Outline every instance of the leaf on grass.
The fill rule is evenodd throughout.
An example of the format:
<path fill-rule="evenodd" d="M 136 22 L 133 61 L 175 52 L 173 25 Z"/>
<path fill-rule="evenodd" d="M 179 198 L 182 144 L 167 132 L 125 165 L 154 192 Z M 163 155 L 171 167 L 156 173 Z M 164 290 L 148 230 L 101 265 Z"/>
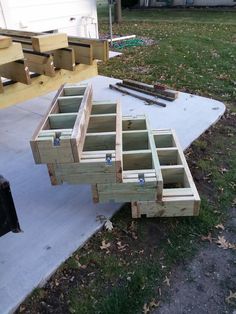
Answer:
<path fill-rule="evenodd" d="M 154 298 L 149 304 L 150 309 L 151 308 L 155 308 L 159 306 L 160 305 L 160 301 L 156 302 Z"/>
<path fill-rule="evenodd" d="M 112 245 L 108 242 L 107 244 L 105 240 L 103 240 L 102 243 L 103 244 L 99 247 L 103 250 L 106 250 Z"/>
<path fill-rule="evenodd" d="M 128 247 L 128 244 L 126 244 L 122 245 L 121 241 L 119 241 L 117 242 L 118 250 L 122 252 L 123 251 L 127 248 L 125 247 Z"/>
<path fill-rule="evenodd" d="M 150 312 L 150 308 L 148 306 L 146 302 L 143 307 L 143 313 L 146 314 Z"/>
<path fill-rule="evenodd" d="M 219 246 L 220 248 L 227 249 L 229 248 L 229 243 L 225 238 L 224 236 L 218 236 L 218 240 L 216 242 Z"/>
<path fill-rule="evenodd" d="M 170 286 L 170 281 L 168 277 L 166 275 L 164 282 L 165 284 L 166 282 L 167 286 Z"/>
<path fill-rule="evenodd" d="M 111 231 L 113 230 L 113 224 L 112 223 L 108 218 L 105 223 L 105 225 L 104 225 L 106 230 Z"/>
<path fill-rule="evenodd" d="M 222 166 L 219 170 L 220 173 L 223 174 L 229 171 L 229 170 L 223 167 Z"/>
<path fill-rule="evenodd" d="M 225 230 L 225 226 L 224 228 L 223 224 L 219 224 L 214 227 L 217 229 Z"/>
<path fill-rule="evenodd" d="M 201 236 L 201 240 L 204 241 L 210 241 L 208 242 L 212 243 L 212 234 L 210 233 L 206 236 Z"/>
<path fill-rule="evenodd" d="M 235 304 L 236 300 L 236 292 L 233 293 L 230 289 L 230 295 L 225 299 L 227 303 L 231 304 Z M 232 300 L 233 298 L 233 302 Z"/>

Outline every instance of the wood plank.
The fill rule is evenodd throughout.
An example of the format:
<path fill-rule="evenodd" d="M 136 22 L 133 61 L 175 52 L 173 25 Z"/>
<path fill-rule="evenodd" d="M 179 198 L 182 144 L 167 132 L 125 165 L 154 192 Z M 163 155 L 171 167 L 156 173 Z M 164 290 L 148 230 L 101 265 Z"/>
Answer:
<path fill-rule="evenodd" d="M 106 132 L 111 132 L 116 131 L 116 115 L 114 114 L 110 114 L 112 115 L 104 115 L 90 116 L 88 127 L 87 129 L 87 133 Z"/>
<path fill-rule="evenodd" d="M 69 42 L 69 47 L 73 49 L 75 54 L 75 62 L 78 63 L 86 64 L 91 65 L 93 61 L 93 48 L 91 44 L 75 43 L 73 43 Z"/>
<path fill-rule="evenodd" d="M 98 136 L 94 135 L 90 136 L 86 135 L 83 147 L 83 154 L 84 152 L 93 151 L 98 151 L 115 150 L 116 142 L 116 134 L 115 132 L 112 134 L 102 134 Z"/>
<path fill-rule="evenodd" d="M 91 114 L 112 114 L 116 113 L 117 107 L 117 103 L 115 102 L 107 102 L 101 101 L 103 102 L 93 102 Z"/>
<path fill-rule="evenodd" d="M 93 59 L 96 59 L 101 60 L 105 62 L 108 61 L 109 57 L 109 44 L 107 40 L 96 39 L 92 38 L 86 38 L 70 36 L 69 35 L 68 39 L 70 43 L 78 43 L 91 44 L 93 48 Z"/>
<path fill-rule="evenodd" d="M 0 78 L 0 93 L 1 95 L 4 91 L 3 85 L 2 82 L 1 75 Z"/>
<path fill-rule="evenodd" d="M 72 134 L 71 140 L 72 150 L 73 148 L 74 159 L 75 163 L 80 161 L 80 156 L 81 156 L 85 140 L 86 132 L 88 125 L 89 117 L 91 112 L 92 104 L 92 97 L 93 93 L 91 84 L 88 84 L 88 86 L 84 94 L 83 99 L 80 105 L 79 111 L 74 127 Z"/>
<path fill-rule="evenodd" d="M 155 179 L 151 182 L 147 182 L 143 185 L 140 185 L 139 182 L 123 183 L 98 184 L 97 185 L 99 200 L 102 203 L 111 202 L 109 201 L 120 202 L 129 202 L 137 200 L 143 201 L 146 200 L 156 200 L 157 183 Z"/>
<path fill-rule="evenodd" d="M 62 180 L 61 182 L 56 176 L 55 169 L 55 167 L 53 163 L 51 164 L 47 164 L 47 166 L 49 177 L 51 182 L 51 186 L 52 184 L 53 186 L 62 184 Z"/>
<path fill-rule="evenodd" d="M 116 152 L 116 158 L 115 162 L 116 168 L 116 182 L 118 183 L 122 182 L 123 161 L 122 156 L 122 117 L 121 106 L 120 102 L 117 102 L 116 111 L 116 142 L 115 146 Z"/>
<path fill-rule="evenodd" d="M 0 66 L 0 75 L 3 77 L 10 79 L 14 81 L 20 82 L 24 84 L 31 84 L 31 80 L 30 76 L 29 69 L 24 60 L 19 60 L 21 61 L 16 61 L 1 65 Z"/>
<path fill-rule="evenodd" d="M 48 54 L 43 54 L 32 51 L 28 49 L 23 49 L 25 59 L 26 63 L 29 68 L 31 72 L 33 72 L 45 75 L 50 77 L 54 77 L 56 74 L 54 67 L 54 64 L 52 55 Z"/>
<path fill-rule="evenodd" d="M 63 49 L 59 49 L 53 52 L 53 56 L 54 64 L 56 68 L 63 69 L 71 71 L 74 71 L 75 69 L 75 53 L 73 49 L 69 48 L 65 48 Z"/>
<path fill-rule="evenodd" d="M 0 34 L 0 49 L 8 48 L 12 43 L 12 38 L 8 36 L 1 36 Z"/>
<path fill-rule="evenodd" d="M 147 130 L 146 121 L 145 117 L 139 118 L 126 117 L 124 118 L 123 116 L 122 127 L 123 131 L 140 130 Z"/>
<path fill-rule="evenodd" d="M 149 141 L 148 132 L 143 131 L 133 132 L 127 131 L 129 132 L 123 132 L 122 135 L 123 147 L 123 151 L 136 150 L 144 150 L 149 148 Z"/>
<path fill-rule="evenodd" d="M 48 118 L 49 118 L 50 128 L 53 129 L 63 129 L 61 128 L 69 129 L 73 129 L 77 117 L 77 113 L 61 113 L 57 114 L 50 114 Z"/>
<path fill-rule="evenodd" d="M 15 61 L 17 60 L 24 59 L 23 51 L 22 48 L 21 44 L 17 43 L 13 43 L 13 44 L 8 47 L 9 48 L 0 49 L 0 65 Z"/>
<path fill-rule="evenodd" d="M 5 93 L 1 95 L 1 99 L 0 108 L 3 108 L 38 96 L 43 95 L 49 92 L 58 89 L 65 82 L 71 83 L 75 83 L 80 81 L 85 80 L 97 75 L 97 63 L 98 62 L 94 61 L 92 66 L 81 64 L 77 65 L 75 71 L 69 71 L 61 69 L 62 70 L 56 71 L 56 76 L 52 79 L 51 77 L 45 76 L 36 77 L 32 78 L 32 85 L 25 85 L 21 83 L 17 83 L 10 85 L 4 87 Z"/>
<path fill-rule="evenodd" d="M 58 104 L 60 111 L 60 112 L 64 113 L 73 112 L 78 112 L 81 102 L 83 98 L 83 96 L 69 96 L 65 97 L 59 97 L 58 100 Z"/>
<path fill-rule="evenodd" d="M 151 217 L 173 217 L 190 216 L 194 216 L 198 215 L 199 211 L 199 206 L 197 211 L 195 205 L 195 198 L 191 196 L 187 198 L 177 197 L 173 198 L 163 197 L 163 200 L 160 202 L 154 202 L 150 201 L 144 202 L 132 202 L 131 206 L 132 210 L 132 218 L 141 218 L 142 216 Z"/>
<path fill-rule="evenodd" d="M 50 34 L 46 34 L 42 35 L 32 36 L 32 46 L 34 51 L 41 52 L 45 52 L 62 48 L 64 48 L 68 47 L 68 41 L 67 34 L 63 33 L 54 33 Z"/>

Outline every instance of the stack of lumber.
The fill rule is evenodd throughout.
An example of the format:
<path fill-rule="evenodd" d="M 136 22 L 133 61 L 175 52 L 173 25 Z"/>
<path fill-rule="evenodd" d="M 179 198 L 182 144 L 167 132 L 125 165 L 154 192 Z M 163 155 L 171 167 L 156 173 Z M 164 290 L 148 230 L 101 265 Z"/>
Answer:
<path fill-rule="evenodd" d="M 92 102 L 92 87 L 88 85 L 76 85 L 66 84 L 60 88 L 48 112 L 36 131 L 31 141 L 31 146 L 36 163 L 43 163 L 47 164 L 50 178 L 53 185 L 65 183 L 72 184 L 91 184 L 94 202 L 132 202 L 132 218 L 138 218 L 144 215 L 148 217 L 165 216 L 188 216 L 199 215 L 200 199 L 192 178 L 191 174 L 175 133 L 173 130 L 151 130 L 147 116 L 130 117 L 121 115 L 121 110 L 119 102 L 111 102 L 107 101 L 97 102 Z"/>
<path fill-rule="evenodd" d="M 97 39 L 91 39 L 68 36 L 63 33 L 45 33 L 25 32 L 0 28 L 0 92 L 3 93 L 5 85 L 9 85 L 9 80 L 13 83 L 18 82 L 29 85 L 34 83 L 35 76 L 43 75 L 50 78 L 51 81 L 56 80 L 57 72 L 63 70 L 74 72 L 82 70 L 80 64 L 92 66 L 96 60 L 108 61 L 109 48 L 108 41 Z M 1 77 L 5 79 L 3 84 Z M 54 89 L 59 87 L 57 84 Z M 52 86 L 49 90 L 53 90 Z"/>

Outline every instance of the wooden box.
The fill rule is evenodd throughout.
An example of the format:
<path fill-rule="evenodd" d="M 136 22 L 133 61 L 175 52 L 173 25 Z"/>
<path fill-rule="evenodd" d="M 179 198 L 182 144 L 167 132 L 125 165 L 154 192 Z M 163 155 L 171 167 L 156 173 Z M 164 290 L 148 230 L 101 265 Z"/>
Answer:
<path fill-rule="evenodd" d="M 71 84 L 66 84 L 60 88 L 51 105 L 47 113 L 37 129 L 30 143 L 34 158 L 36 164 L 47 163 L 66 163 L 79 162 L 81 158 L 82 148 L 84 143 L 87 126 L 92 106 L 92 89 L 91 85 Z"/>
<path fill-rule="evenodd" d="M 122 117 L 122 166 L 123 164 L 122 173 L 122 183 L 110 183 L 98 184 L 92 187 L 94 194 L 94 200 L 101 202 L 108 202 L 112 201 L 117 202 L 128 202 L 140 200 L 154 200 L 161 199 L 162 195 L 162 176 L 160 170 L 160 165 L 155 150 L 155 146 L 154 139 L 151 132 L 147 118 L 144 116 L 134 118 L 128 117 Z"/>
<path fill-rule="evenodd" d="M 71 184 L 80 184 L 87 183 L 91 184 L 100 183 L 110 183 L 121 182 L 122 175 L 121 154 L 122 137 L 121 132 L 121 110 L 119 102 L 95 102 L 93 103 L 83 147 L 79 162 L 71 163 L 56 163 L 48 165 L 49 171 L 51 178 L 52 184 L 60 184 L 64 182 Z"/>
<path fill-rule="evenodd" d="M 132 203 L 132 218 L 138 218 L 142 216 L 150 217 L 187 216 L 194 216 L 199 214 L 200 204 L 200 198 L 194 183 L 193 179 L 182 150 L 175 133 L 173 130 L 168 129 L 166 130 L 155 130 L 152 132 L 160 165 L 163 181 L 163 195 L 162 199 L 155 202 L 151 201 L 141 202 L 137 201 Z"/>

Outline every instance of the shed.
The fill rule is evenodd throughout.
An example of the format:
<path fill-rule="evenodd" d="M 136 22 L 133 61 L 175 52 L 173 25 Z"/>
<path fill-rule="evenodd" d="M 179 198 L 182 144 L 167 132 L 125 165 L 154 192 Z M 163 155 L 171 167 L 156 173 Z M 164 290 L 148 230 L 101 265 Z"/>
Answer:
<path fill-rule="evenodd" d="M 98 30 L 97 13 L 96 0 L 39 0 L 35 1 L 27 0 L 0 0 L 0 27 L 4 28 L 21 30 L 22 31 L 33 31 L 37 32 L 54 31 L 65 32 L 70 35 L 93 38 L 98 38 Z"/>

